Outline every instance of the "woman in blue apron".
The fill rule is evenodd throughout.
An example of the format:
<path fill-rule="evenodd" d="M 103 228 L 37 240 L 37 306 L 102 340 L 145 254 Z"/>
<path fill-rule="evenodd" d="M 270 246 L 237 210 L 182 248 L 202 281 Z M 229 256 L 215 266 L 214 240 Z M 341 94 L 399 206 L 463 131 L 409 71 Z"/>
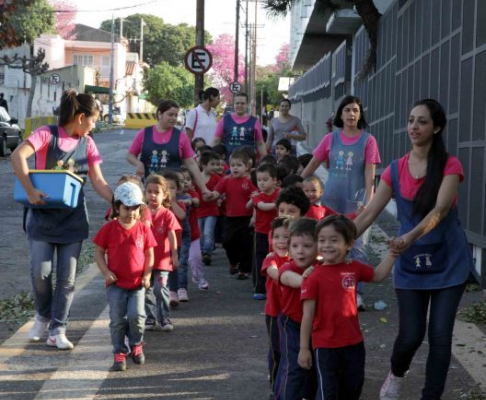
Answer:
<path fill-rule="evenodd" d="M 25 229 L 29 240 L 31 260 L 31 274 L 36 313 L 35 323 L 29 333 L 29 338 L 33 341 L 39 341 L 48 325 L 49 330 L 47 345 L 63 349 L 72 349 L 73 345 L 66 337 L 65 333 L 74 292 L 75 274 L 83 240 L 88 239 L 89 227 L 84 193 L 81 189 L 76 209 L 48 209 L 28 208 L 25 220 Z M 59 125 L 38 128 L 12 155 L 11 160 L 15 174 L 27 193 L 29 203 L 33 205 L 44 205 L 47 195 L 34 187 L 29 177 L 28 158 L 35 154 L 35 169 L 67 169 L 77 174 L 84 179 L 89 176 L 94 189 L 110 204 L 112 199 L 112 192 L 104 179 L 100 168 L 101 158 L 94 142 L 87 134 L 94 128 L 100 112 L 99 106 L 91 96 L 86 94 L 77 94 L 75 90 L 71 89 L 65 91 L 61 97 Z M 54 252 L 57 260 L 55 289 L 53 288 L 52 277 Z"/>
<path fill-rule="evenodd" d="M 369 205 L 355 220 L 359 235 L 370 226 L 394 195 L 397 206 L 397 217 L 400 223 L 399 236 L 390 241 L 389 247 L 400 254 L 394 269 L 394 284 L 397 296 L 399 313 L 399 331 L 395 342 L 391 359 L 391 369 L 381 389 L 380 400 L 398 399 L 402 382 L 416 353 L 428 331 L 429 352 L 427 359 L 425 381 L 420 400 L 439 400 L 444 390 L 451 357 L 452 334 L 457 309 L 473 264 L 467 239 L 458 217 L 456 202 L 459 183 L 464 179 L 462 166 L 458 159 L 446 152 L 442 134 L 447 122 L 444 109 L 436 100 L 425 99 L 416 103 L 410 113 L 408 124 L 408 133 L 413 149 L 403 157 L 392 162 L 385 170 L 376 193 Z M 427 316 L 430 305 L 430 311 L 427 328 Z"/>
<path fill-rule="evenodd" d="M 312 159 L 302 173 L 303 178 L 312 175 L 321 163 L 325 163 L 328 173 L 328 178 L 326 182 L 322 199 L 323 205 L 330 208 L 339 213 L 347 214 L 356 212 L 360 206 L 368 203 L 373 194 L 376 165 L 381 162 L 380 156 L 376 140 L 372 135 L 364 130 L 367 126 L 363 111 L 363 107 L 360 100 L 354 96 L 346 96 L 341 102 L 336 112 L 333 124 L 340 129 L 327 134 L 314 151 Z M 367 252 L 368 232 L 356 242 L 350 254 L 350 259 L 368 263 Z M 359 310 L 365 310 L 362 298 L 363 285 L 360 281 L 358 288 L 357 305 Z"/>

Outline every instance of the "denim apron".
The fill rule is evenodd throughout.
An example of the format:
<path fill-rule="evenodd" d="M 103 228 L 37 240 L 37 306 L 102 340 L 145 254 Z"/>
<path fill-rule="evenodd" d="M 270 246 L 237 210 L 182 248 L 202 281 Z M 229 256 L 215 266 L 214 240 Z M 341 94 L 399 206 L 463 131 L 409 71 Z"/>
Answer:
<path fill-rule="evenodd" d="M 79 195 L 77 208 L 73 209 L 50 209 L 28 208 L 26 216 L 26 231 L 30 239 L 50 243 L 73 243 L 81 241 L 88 238 L 89 232 L 89 224 L 83 188 L 81 188 Z M 87 139 L 80 136 L 77 146 L 73 149 L 67 152 L 62 151 L 58 146 L 59 134 L 58 125 L 51 125 L 49 128 L 51 132 L 51 138 L 48 146 L 46 158 L 46 170 L 58 168 L 58 161 L 63 161 L 63 167 L 66 169 L 73 164 L 74 172 L 85 180 L 89 169 L 87 155 Z"/>
<path fill-rule="evenodd" d="M 144 137 L 140 159 L 145 168 L 145 178 L 151 173 L 155 173 L 165 168 L 176 169 L 180 168 L 182 164 L 182 160 L 180 156 L 179 146 L 181 131 L 175 128 L 174 127 L 170 140 L 166 143 L 158 144 L 153 141 L 153 126 L 149 126 L 144 129 Z"/>
<path fill-rule="evenodd" d="M 334 131 L 332 134 L 332 143 L 329 155 L 329 174 L 322 199 L 323 204 L 339 213 L 348 213 L 356 211 L 361 204 L 363 204 L 366 197 L 366 187 L 364 174 L 365 168 L 365 152 L 366 144 L 370 134 L 364 131 L 357 142 L 351 145 L 342 144 L 340 131 Z"/>
<path fill-rule="evenodd" d="M 232 117 L 233 116 L 227 114 L 223 117 L 224 121 L 223 125 L 224 139 L 224 144 L 226 148 L 227 160 L 228 160 L 234 150 L 239 147 L 244 146 L 251 146 L 252 148 L 256 148 L 255 128 L 256 118 L 252 116 L 245 122 L 241 124 L 236 123 Z"/>
<path fill-rule="evenodd" d="M 472 257 L 466 236 L 457 214 L 457 207 L 453 206 L 445 218 L 431 231 L 416 241 L 406 250 L 400 256 L 395 264 L 394 275 L 394 283 L 396 289 L 436 289 L 449 287 L 461 284 L 465 282 L 473 265 Z M 413 201 L 402 198 L 400 190 L 398 168 L 398 163 L 395 159 L 390 166 L 391 170 L 392 186 L 397 205 L 397 214 L 400 225 L 398 235 L 400 236 L 410 231 L 421 222 L 422 217 L 413 213 Z"/>

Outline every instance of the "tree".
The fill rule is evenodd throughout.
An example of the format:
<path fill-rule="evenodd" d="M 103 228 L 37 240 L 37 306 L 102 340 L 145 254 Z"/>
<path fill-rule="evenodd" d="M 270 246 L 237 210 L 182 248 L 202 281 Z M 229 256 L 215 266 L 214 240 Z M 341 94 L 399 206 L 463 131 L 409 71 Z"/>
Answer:
<path fill-rule="evenodd" d="M 213 44 L 206 46 L 212 55 L 213 61 L 212 68 L 209 74 L 213 85 L 220 89 L 221 95 L 227 100 L 231 99 L 232 95 L 229 89 L 229 84 L 234 81 L 235 38 L 229 34 L 222 34 L 216 38 Z M 239 56 L 238 73 L 238 80 L 241 84 L 244 80 L 245 74 L 245 67 L 242 55 Z"/>
<path fill-rule="evenodd" d="M 74 39 L 75 34 L 73 32 L 75 25 L 75 21 L 77 13 L 77 7 L 68 0 L 49 0 L 51 5 L 53 6 L 55 10 L 56 26 L 58 34 L 64 39 Z"/>
<path fill-rule="evenodd" d="M 141 19 L 143 18 L 145 24 L 144 29 L 144 61 L 153 67 L 164 61 L 173 66 L 182 66 L 184 62 L 184 56 L 188 49 L 195 45 L 195 28 L 185 24 L 173 25 L 164 23 L 163 19 L 154 15 L 144 14 L 133 14 L 124 19 L 123 24 L 123 36 L 129 39 L 130 45 L 130 51 L 139 53 L 140 49 L 140 33 Z M 106 20 L 101 23 L 100 29 L 107 31 L 111 31 L 112 20 Z M 120 19 L 115 19 L 115 33 L 120 34 Z M 206 31 L 205 36 L 206 43 L 211 42 L 211 35 Z"/>
<path fill-rule="evenodd" d="M 369 38 L 370 46 L 367 57 L 358 75 L 358 79 L 362 79 L 371 73 L 375 71 L 376 67 L 377 38 L 378 36 L 378 26 L 381 15 L 375 5 L 373 0 L 316 0 L 316 7 L 320 7 L 320 11 L 330 10 L 335 12 L 342 8 L 348 8 L 355 6 L 358 13 L 361 17 Z M 285 15 L 298 0 L 264 0 L 264 7 L 271 14 L 275 16 Z"/>
<path fill-rule="evenodd" d="M 148 99 L 152 104 L 157 105 L 163 99 L 170 99 L 176 101 L 182 107 L 188 107 L 193 104 L 194 84 L 194 79 L 192 74 L 183 67 L 175 67 L 164 61 L 154 68 L 145 70 L 144 82 L 144 86 L 148 93 Z"/>
<path fill-rule="evenodd" d="M 20 2 L 6 1 L 2 1 L 0 7 L 0 49 L 7 47 L 14 47 L 19 46 L 24 43 L 32 44 L 34 40 L 40 36 L 40 34 L 48 32 L 54 32 L 55 26 L 54 10 L 47 2 L 47 0 L 25 0 Z"/>
<path fill-rule="evenodd" d="M 289 58 L 290 44 L 286 43 L 281 46 L 281 47 L 275 59 L 276 64 L 275 65 L 275 72 L 278 73 L 285 73 L 291 70 L 291 68 Z"/>
<path fill-rule="evenodd" d="M 49 63 L 44 62 L 45 56 L 45 49 L 40 48 L 35 56 L 27 57 L 26 56 L 20 57 L 16 55 L 11 58 L 5 55 L 4 57 L 0 58 L 0 65 L 6 65 L 13 69 L 21 69 L 27 74 L 31 75 L 31 83 L 28 100 L 26 117 L 32 117 L 32 105 L 37 82 L 37 77 L 45 73 L 49 68 Z"/>

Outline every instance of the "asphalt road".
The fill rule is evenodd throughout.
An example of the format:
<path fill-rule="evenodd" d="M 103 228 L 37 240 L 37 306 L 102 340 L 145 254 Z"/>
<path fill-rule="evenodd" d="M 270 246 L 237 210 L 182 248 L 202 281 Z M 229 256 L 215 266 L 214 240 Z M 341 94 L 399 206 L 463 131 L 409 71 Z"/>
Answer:
<path fill-rule="evenodd" d="M 30 322 L 23 326 L 13 321 L 0 324 L 0 399 L 17 400 L 42 399 L 119 399 L 264 400 L 268 398 L 266 362 L 267 339 L 263 313 L 264 303 L 252 301 L 252 287 L 250 281 L 237 281 L 228 274 L 227 262 L 222 250 L 218 248 L 213 266 L 207 267 L 206 274 L 211 286 L 209 293 L 200 292 L 191 284 L 189 302 L 174 310 L 173 321 L 176 329 L 171 333 L 147 332 L 145 337 L 147 362 L 141 367 L 130 364 L 127 372 L 117 373 L 109 371 L 112 361 L 106 304 L 102 278 L 93 265 L 80 275 L 68 329 L 68 336 L 76 346 L 72 352 L 62 352 L 46 347 L 44 343 L 30 344 L 26 338 Z M 377 400 L 380 386 L 388 371 L 390 353 L 397 330 L 397 310 L 391 280 L 387 279 L 383 284 L 366 286 L 365 302 L 369 311 L 359 314 L 367 350 L 366 380 L 362 400 Z M 0 216 L 0 297 L 9 297 L 30 287 L 28 245 L 21 228 L 21 207 L 12 201 L 13 177 L 8 159 L 0 162 L 1 189 L 0 198 L 2 209 Z M 444 400 L 473 399 L 466 394 L 484 382 L 486 343 L 484 331 L 471 324 L 458 323 L 460 329 L 453 346 L 454 354 Z M 133 172 L 133 168 L 125 161 L 126 151 L 136 131 L 119 130 L 95 135 L 95 139 L 103 158 L 102 170 L 109 183 L 114 185 L 121 174 Z M 405 385 L 403 400 L 417 400 L 423 380 L 427 347 L 426 341 L 414 361 Z M 107 205 L 87 186 L 87 195 L 92 235 L 102 224 Z M 372 263 L 376 263 L 382 253 L 384 233 L 379 227 L 373 230 L 374 243 L 370 254 Z M 379 225 L 390 234 L 396 228 L 396 223 L 384 215 Z M 381 299 L 389 306 L 383 311 L 373 310 L 373 303 Z M 480 294 L 468 294 L 463 302 L 470 303 Z"/>

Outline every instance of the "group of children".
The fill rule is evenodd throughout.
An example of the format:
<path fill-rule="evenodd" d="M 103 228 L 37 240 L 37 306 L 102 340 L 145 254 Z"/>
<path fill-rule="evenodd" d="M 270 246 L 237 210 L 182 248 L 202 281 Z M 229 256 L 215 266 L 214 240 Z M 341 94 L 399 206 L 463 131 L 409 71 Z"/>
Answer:
<path fill-rule="evenodd" d="M 232 152 L 227 166 L 223 156 L 225 148 L 210 148 L 199 140 L 193 143 L 208 192 L 203 195 L 194 187 L 188 170 L 165 170 L 146 179 L 144 197 L 140 181 L 132 177 L 125 178 L 115 190 L 112 220 L 103 226 L 94 239 L 96 246 L 96 260 L 105 278 L 108 303 L 110 307 L 110 329 L 115 355 L 114 370 L 126 370 L 126 358 L 130 352 L 134 363 L 143 364 L 144 358 L 142 346 L 144 326 L 160 327 L 161 331 L 171 331 L 170 308 L 188 300 L 187 285 L 189 268 L 193 279 L 203 291 L 210 287 L 204 277 L 202 264 L 210 265 L 216 242 L 222 231 L 222 243 L 229 261 L 229 273 L 242 280 L 253 278 L 254 300 L 266 300 L 265 311 L 267 328 L 270 340 L 268 364 L 272 398 L 283 400 L 310 399 L 335 399 L 358 400 L 363 386 L 365 354 L 356 308 L 356 286 L 359 281 L 380 282 L 389 274 L 396 256 L 390 253 L 376 269 L 356 261 L 346 259 L 355 241 L 356 229 L 351 219 L 354 215 L 343 216 L 320 204 L 323 188 L 321 181 L 314 176 L 301 180 L 299 174 L 310 158 L 292 157 L 290 143 L 284 138 L 276 145 L 276 156 L 264 156 L 257 165 L 253 149 L 243 147 Z"/>

